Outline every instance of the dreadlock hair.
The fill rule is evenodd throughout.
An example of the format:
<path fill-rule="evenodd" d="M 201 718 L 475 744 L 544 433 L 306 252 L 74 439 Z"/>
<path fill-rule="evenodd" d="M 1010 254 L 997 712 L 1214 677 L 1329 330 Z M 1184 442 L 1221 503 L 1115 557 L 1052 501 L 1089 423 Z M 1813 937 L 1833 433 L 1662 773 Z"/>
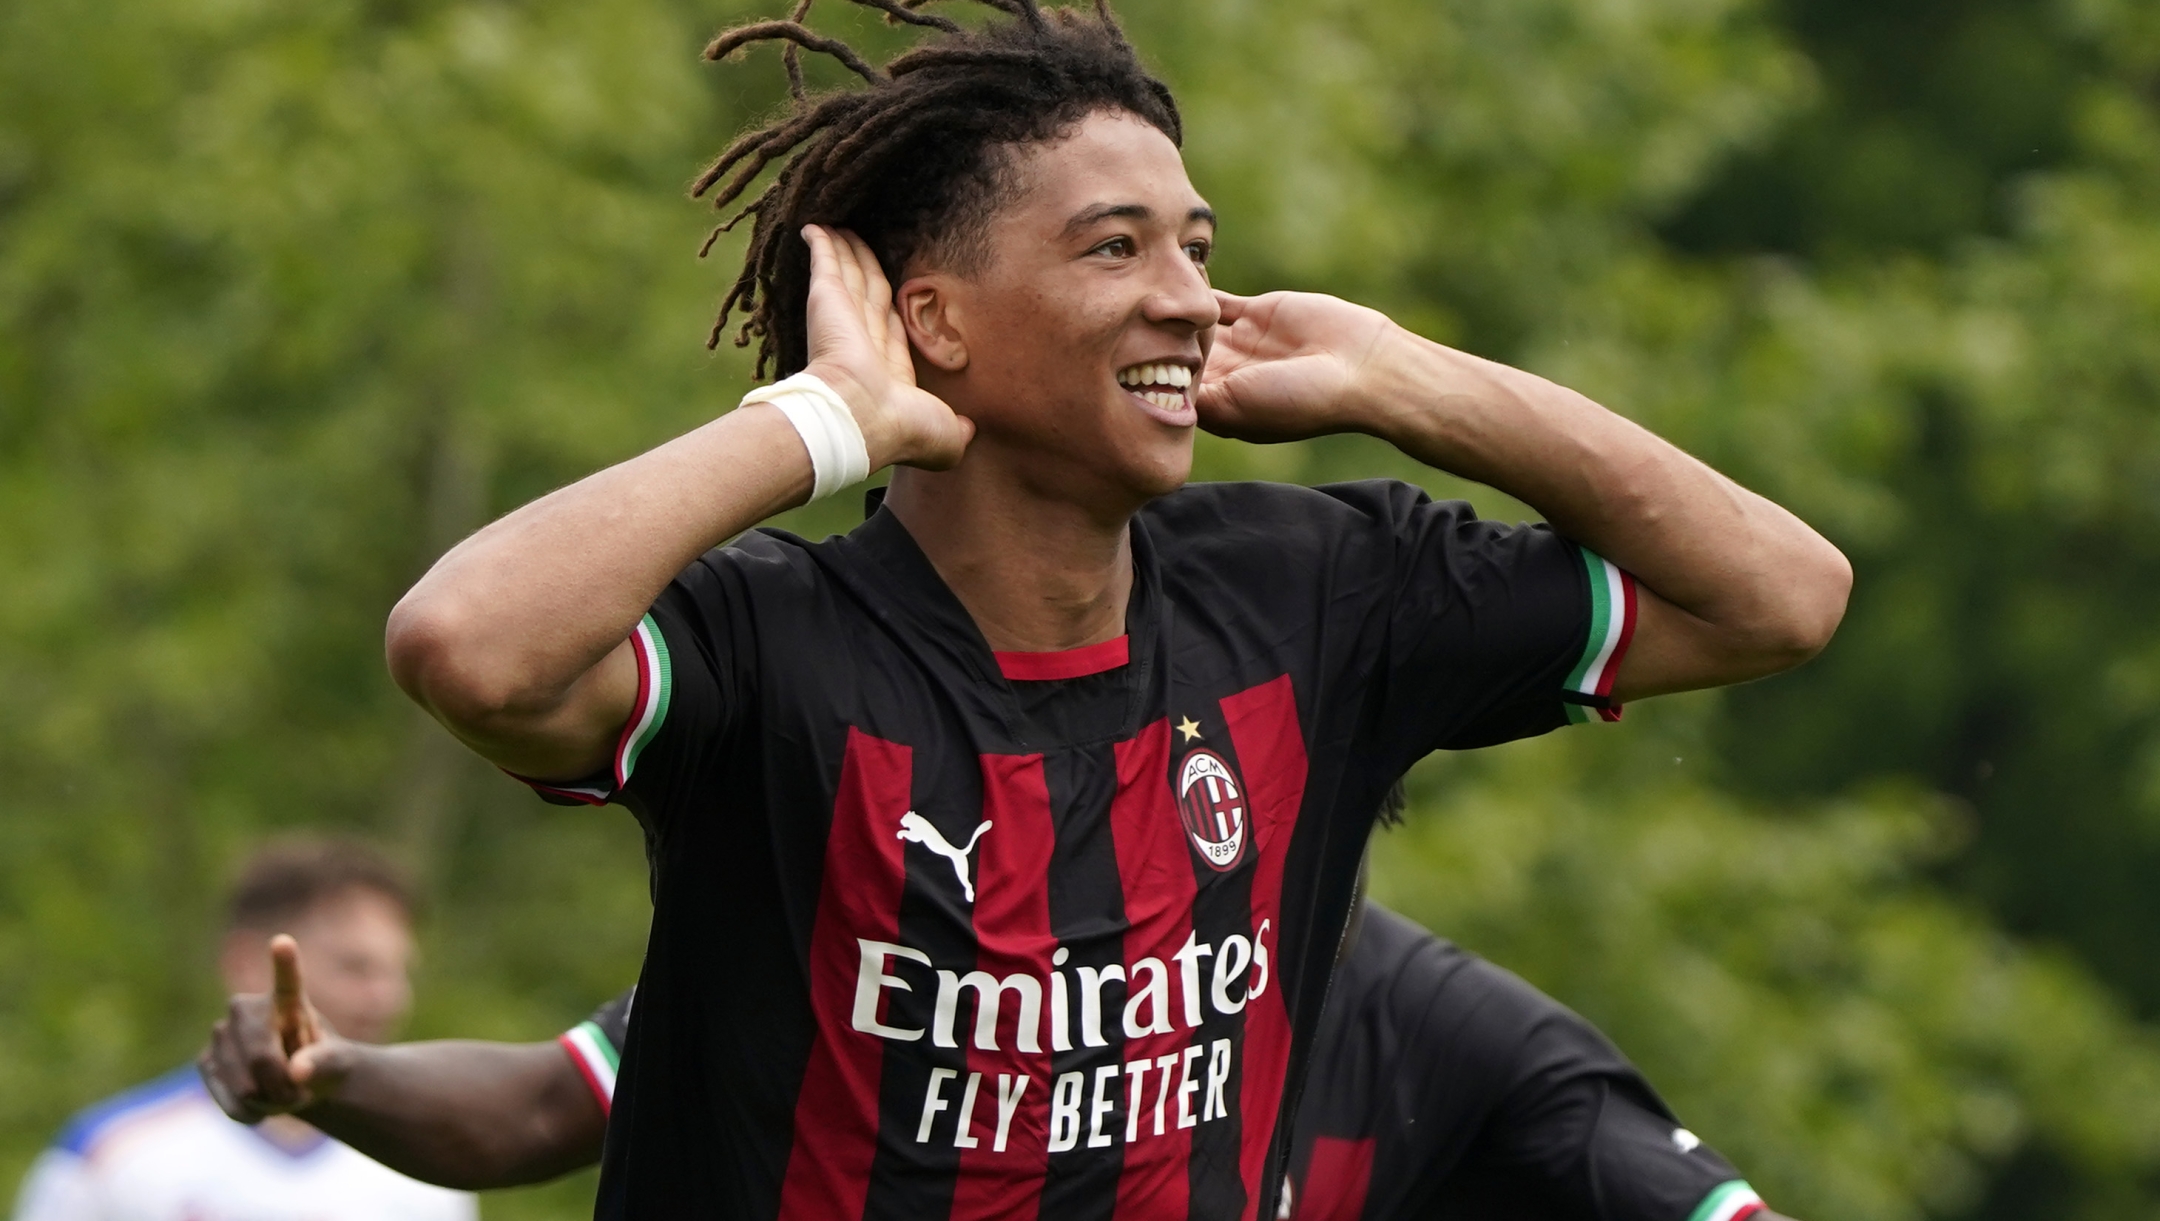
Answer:
<path fill-rule="evenodd" d="M 1020 189 L 1009 155 L 1016 147 L 1059 139 L 1092 113 L 1115 110 L 1134 115 L 1181 144 L 1181 119 L 1168 87 L 1147 73 L 1103 0 L 1095 0 L 1093 13 L 1039 6 L 1036 0 L 978 0 L 1003 16 L 976 31 L 923 9 L 931 0 L 852 0 L 885 13 L 888 22 L 928 29 L 930 39 L 878 69 L 842 42 L 819 35 L 802 24 L 814 0 L 797 0 L 789 19 L 754 23 L 724 31 L 704 49 L 715 62 L 755 42 L 780 41 L 793 103 L 778 120 L 735 139 L 693 183 L 689 193 L 725 211 L 771 163 L 792 156 L 771 182 L 708 236 L 700 255 L 745 217 L 755 218 L 742 269 L 721 306 L 706 346 L 717 347 L 736 308 L 747 316 L 733 342 L 740 348 L 759 338 L 756 376 L 793 374 L 806 366 L 810 256 L 800 228 L 811 223 L 851 229 L 867 243 L 894 284 L 917 256 L 934 256 L 960 275 L 978 270 L 987 256 L 987 223 Z M 865 86 L 812 96 L 804 87 L 799 57 L 803 50 L 829 55 L 863 79 Z"/>

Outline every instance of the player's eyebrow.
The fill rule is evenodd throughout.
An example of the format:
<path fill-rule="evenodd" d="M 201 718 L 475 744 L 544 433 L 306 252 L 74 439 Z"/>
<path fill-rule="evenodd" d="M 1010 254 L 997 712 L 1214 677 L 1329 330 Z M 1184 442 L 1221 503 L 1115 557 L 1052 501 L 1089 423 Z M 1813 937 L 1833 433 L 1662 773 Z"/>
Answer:
<path fill-rule="evenodd" d="M 1064 235 L 1070 237 L 1101 221 L 1114 218 L 1128 218 L 1143 222 L 1153 219 L 1155 212 L 1143 204 L 1120 204 L 1098 203 L 1083 209 L 1069 219 L 1064 229 Z M 1187 222 L 1200 222 L 1215 223 L 1216 215 L 1210 207 L 1201 204 L 1189 210 L 1186 215 Z"/>

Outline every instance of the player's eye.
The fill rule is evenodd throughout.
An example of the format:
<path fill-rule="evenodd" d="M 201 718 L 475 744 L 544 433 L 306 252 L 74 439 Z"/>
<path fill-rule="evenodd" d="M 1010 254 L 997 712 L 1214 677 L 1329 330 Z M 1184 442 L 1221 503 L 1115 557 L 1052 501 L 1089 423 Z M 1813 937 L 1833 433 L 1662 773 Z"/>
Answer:
<path fill-rule="evenodd" d="M 1212 250 L 1212 242 L 1206 239 L 1196 239 L 1187 243 L 1184 249 L 1190 259 L 1198 266 L 1205 267 L 1208 263 Z"/>
<path fill-rule="evenodd" d="M 1118 236 L 1107 240 L 1092 249 L 1089 253 L 1121 258 L 1132 257 L 1137 251 L 1136 245 L 1130 237 Z"/>

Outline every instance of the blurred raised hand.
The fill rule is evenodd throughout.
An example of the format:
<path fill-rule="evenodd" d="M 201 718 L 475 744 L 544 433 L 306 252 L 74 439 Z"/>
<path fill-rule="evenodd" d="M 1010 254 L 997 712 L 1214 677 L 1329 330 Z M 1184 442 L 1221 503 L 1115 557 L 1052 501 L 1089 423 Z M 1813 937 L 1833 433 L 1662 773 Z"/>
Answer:
<path fill-rule="evenodd" d="M 298 1111 L 334 1093 L 354 1064 L 354 1045 L 338 1035 L 306 999 L 296 940 L 280 933 L 268 944 L 273 976 L 272 992 L 232 996 L 226 1017 L 216 1022 L 196 1065 L 211 1096 L 231 1118 L 252 1125 L 272 1115 Z"/>

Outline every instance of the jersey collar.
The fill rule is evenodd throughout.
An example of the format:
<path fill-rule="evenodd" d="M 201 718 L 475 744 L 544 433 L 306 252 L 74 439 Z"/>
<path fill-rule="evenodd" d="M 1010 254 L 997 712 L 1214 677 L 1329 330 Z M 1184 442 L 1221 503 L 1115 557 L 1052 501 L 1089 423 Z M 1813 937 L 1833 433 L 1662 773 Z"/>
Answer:
<path fill-rule="evenodd" d="M 873 511 L 866 521 L 835 543 L 850 562 L 833 572 L 883 621 L 914 648 L 954 666 L 970 679 L 970 693 L 954 693 L 957 697 L 979 701 L 982 711 L 1001 721 L 1016 740 L 1026 740 L 1025 722 L 1014 690 L 978 626 L 906 529 L 873 489 L 865 504 Z M 1140 517 L 1136 516 L 1129 526 L 1134 578 L 1126 615 L 1128 662 L 1124 669 L 1127 728 L 1136 729 L 1150 706 L 1148 696 L 1159 674 L 1158 651 L 1164 610 L 1156 550 Z"/>

